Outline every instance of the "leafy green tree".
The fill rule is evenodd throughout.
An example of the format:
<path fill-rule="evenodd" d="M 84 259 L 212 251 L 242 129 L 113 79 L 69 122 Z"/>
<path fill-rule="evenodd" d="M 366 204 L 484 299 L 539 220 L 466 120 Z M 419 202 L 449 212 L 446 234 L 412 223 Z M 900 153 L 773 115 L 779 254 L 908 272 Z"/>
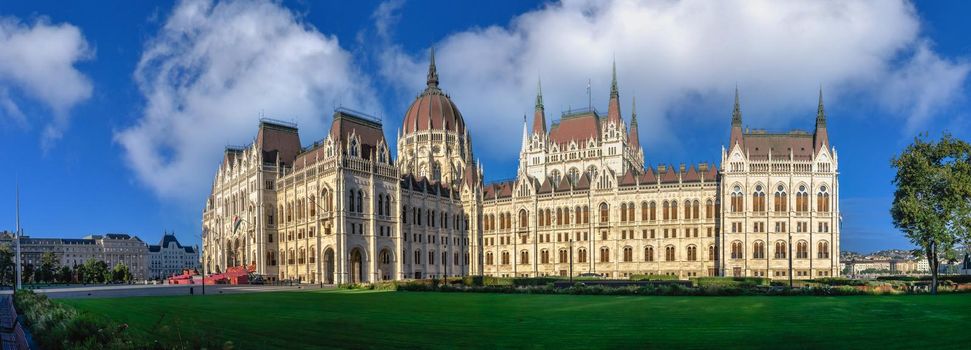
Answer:
<path fill-rule="evenodd" d="M 114 267 L 112 273 L 112 282 L 129 282 L 131 275 L 129 268 L 123 262 L 118 262 Z"/>
<path fill-rule="evenodd" d="M 107 265 L 104 261 L 92 259 L 88 259 L 84 264 L 84 279 L 85 283 L 103 283 L 110 279 L 110 273 Z"/>
<path fill-rule="evenodd" d="M 52 252 L 44 252 L 41 257 L 40 265 L 35 273 L 38 281 L 41 282 L 54 282 L 56 274 L 60 264 L 60 262 L 56 255 Z"/>
<path fill-rule="evenodd" d="M 929 263 L 932 276 L 931 294 L 936 294 L 940 259 L 954 255 L 954 247 L 961 242 L 971 241 L 971 145 L 946 133 L 939 142 L 925 141 L 919 137 L 898 156 L 892 160 L 892 165 L 898 170 L 893 183 L 897 186 L 891 211 L 894 225 L 905 233 L 910 241 L 921 248 Z"/>
<path fill-rule="evenodd" d="M 68 266 L 61 266 L 57 273 L 57 281 L 61 283 L 71 283 L 73 275 L 72 269 Z"/>
<path fill-rule="evenodd" d="M 0 245 L 0 283 L 13 285 L 15 272 L 14 271 L 15 267 L 14 262 L 14 253 L 10 247 L 4 244 L 5 245 Z"/>

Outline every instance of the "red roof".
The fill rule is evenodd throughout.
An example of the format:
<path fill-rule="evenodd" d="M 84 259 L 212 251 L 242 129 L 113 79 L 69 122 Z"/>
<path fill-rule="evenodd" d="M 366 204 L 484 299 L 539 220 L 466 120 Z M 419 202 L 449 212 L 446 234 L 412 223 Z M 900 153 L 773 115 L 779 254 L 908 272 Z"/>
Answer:
<path fill-rule="evenodd" d="M 577 141 L 581 149 L 586 146 L 585 141 L 592 139 L 599 140 L 600 130 L 600 126 L 599 117 L 592 112 L 578 115 L 562 117 L 559 122 L 553 125 L 550 132 L 550 140 L 555 143 L 560 144 L 566 144 L 572 141 Z"/>

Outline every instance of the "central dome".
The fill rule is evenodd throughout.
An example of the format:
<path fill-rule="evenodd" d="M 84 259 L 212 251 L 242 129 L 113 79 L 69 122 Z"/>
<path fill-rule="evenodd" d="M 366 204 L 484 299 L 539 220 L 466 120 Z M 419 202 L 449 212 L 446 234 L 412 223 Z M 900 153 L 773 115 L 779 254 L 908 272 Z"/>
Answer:
<path fill-rule="evenodd" d="M 432 50 L 426 88 L 409 107 L 404 118 L 402 129 L 406 134 L 425 130 L 440 130 L 451 131 L 461 135 L 465 132 L 465 125 L 463 117 L 454 103 L 438 86 L 438 77 L 435 65 L 434 52 Z"/>

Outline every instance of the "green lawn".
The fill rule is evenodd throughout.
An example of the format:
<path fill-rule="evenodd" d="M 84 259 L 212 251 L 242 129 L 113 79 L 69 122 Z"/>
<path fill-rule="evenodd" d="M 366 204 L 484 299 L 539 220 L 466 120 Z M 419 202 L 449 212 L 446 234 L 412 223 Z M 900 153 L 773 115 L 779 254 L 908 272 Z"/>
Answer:
<path fill-rule="evenodd" d="M 321 347 L 370 348 L 663 348 L 968 348 L 971 343 L 971 294 L 928 296 L 777 297 L 673 297 L 530 295 L 461 293 L 318 291 L 226 295 L 63 300 L 70 305 L 129 324 L 131 331 L 157 337 L 182 337 L 189 340 L 203 333 L 234 342 L 237 349 L 302 348 Z"/>

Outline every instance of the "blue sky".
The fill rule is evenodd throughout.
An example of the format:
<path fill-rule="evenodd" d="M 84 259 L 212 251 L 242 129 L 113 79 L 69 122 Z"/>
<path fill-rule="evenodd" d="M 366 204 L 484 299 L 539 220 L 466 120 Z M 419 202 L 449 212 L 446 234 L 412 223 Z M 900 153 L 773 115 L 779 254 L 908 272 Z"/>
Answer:
<path fill-rule="evenodd" d="M 641 138 L 649 164 L 718 162 L 722 145 L 727 142 L 732 93 L 739 86 L 745 125 L 773 130 L 810 129 L 816 114 L 816 91 L 823 86 L 831 142 L 839 151 L 844 250 L 864 251 L 911 246 L 893 227 L 887 214 L 892 197 L 890 158 L 922 131 L 936 137 L 945 130 L 971 140 L 968 91 L 971 50 L 971 27 L 961 15 L 971 13 L 968 2 L 783 3 L 779 2 L 544 2 L 506 1 L 453 3 L 445 1 L 279 2 L 82 2 L 0 2 L 0 144 L 7 152 L 0 152 L 0 229 L 14 229 L 14 183 L 20 182 L 25 233 L 39 237 L 79 237 L 90 233 L 128 232 L 156 242 L 164 230 L 175 231 L 182 241 L 199 242 L 201 208 L 224 145 L 250 143 L 259 115 L 298 122 L 304 145 L 321 139 L 334 106 L 343 105 L 382 117 L 387 136 L 393 138 L 405 109 L 423 85 L 428 48 L 436 47 L 442 87 L 450 93 L 472 128 L 474 153 L 483 162 L 488 180 L 514 176 L 518 145 L 507 140 L 521 130 L 522 115 L 531 113 L 537 78 L 542 78 L 548 119 L 556 119 L 561 110 L 587 104 L 586 84 L 591 81 L 593 105 L 605 110 L 612 62 L 616 59 L 624 116 L 629 119 L 629 99 L 636 96 Z"/>

